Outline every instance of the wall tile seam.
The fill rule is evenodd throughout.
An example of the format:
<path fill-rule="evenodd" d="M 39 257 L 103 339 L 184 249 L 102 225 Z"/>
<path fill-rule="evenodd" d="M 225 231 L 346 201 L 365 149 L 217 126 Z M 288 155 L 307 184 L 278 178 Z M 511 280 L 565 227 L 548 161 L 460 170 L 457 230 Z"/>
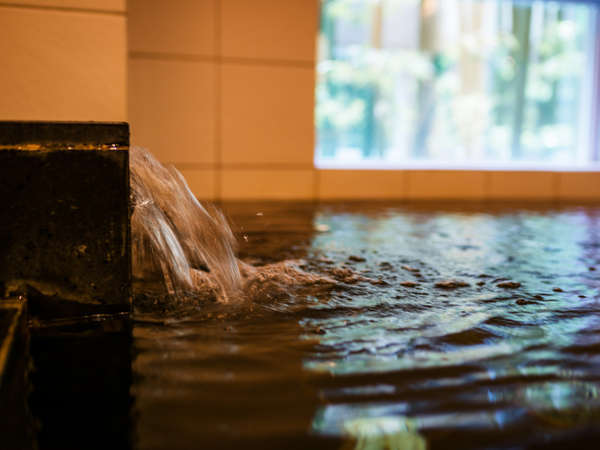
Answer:
<path fill-rule="evenodd" d="M 395 169 L 391 170 L 385 169 L 374 169 L 370 168 L 360 169 L 353 168 L 347 169 L 341 169 L 315 168 L 312 164 L 280 163 L 245 163 L 223 163 L 222 167 L 226 169 L 247 169 L 251 170 L 258 169 L 269 169 L 310 170 L 314 169 L 319 172 L 375 172 L 379 171 L 384 172 L 395 172 L 399 174 L 410 174 L 416 172 L 429 172 L 429 170 L 417 169 L 413 170 L 401 169 Z M 181 166 L 187 169 L 212 169 L 217 168 L 216 163 L 189 162 L 183 161 L 163 161 L 163 164 L 171 164 L 177 166 Z M 571 174 L 575 176 L 579 174 L 594 174 L 597 172 L 537 172 L 540 173 L 548 173 L 561 178 L 563 174 Z M 502 173 L 505 171 L 487 171 L 475 170 L 471 172 L 482 172 L 486 175 L 484 183 L 489 182 L 488 178 L 495 173 Z M 464 170 L 458 171 L 450 169 L 448 170 L 436 170 L 433 172 L 448 173 L 469 173 L 472 171 Z M 513 171 L 509 173 L 520 173 Z"/>
<path fill-rule="evenodd" d="M 321 177 L 320 173 L 328 169 L 315 169 L 313 166 L 304 164 L 261 164 L 227 163 L 219 165 L 215 163 L 196 163 L 167 161 L 163 164 L 172 165 L 181 170 L 214 171 L 271 171 L 275 172 L 282 171 L 310 171 L 315 173 L 315 192 L 320 192 L 322 187 Z M 550 199 L 573 198 L 572 196 L 562 194 L 562 172 L 552 172 L 552 192 Z M 500 198 L 496 195 L 493 195 L 491 189 L 491 178 L 492 172 L 484 172 L 483 185 L 483 195 L 474 197 L 481 198 L 485 200 L 494 200 Z M 402 184 L 402 197 L 414 197 L 410 191 L 410 187 L 414 181 L 411 179 L 415 171 L 406 171 L 398 170 L 397 172 L 404 177 Z M 356 172 L 360 170 L 353 169 L 348 171 Z M 446 171 L 451 173 L 455 171 Z M 506 198 L 514 198 L 510 196 Z"/>
<path fill-rule="evenodd" d="M 538 174 L 550 174 L 550 196 L 538 195 L 525 196 L 519 195 L 512 195 L 494 194 L 492 187 L 492 175 L 496 173 L 505 173 L 507 171 L 501 170 L 495 171 L 491 170 L 486 171 L 488 182 L 486 187 L 487 191 L 484 200 L 489 201 L 517 200 L 522 201 L 535 201 L 556 202 L 561 199 L 559 195 L 557 184 L 557 180 L 561 172 L 557 171 L 552 171 L 546 170 L 542 171 L 520 170 L 509 171 L 507 172 L 512 174 L 521 174 L 521 176 L 527 176 L 527 174 L 532 172 Z"/>
<path fill-rule="evenodd" d="M 526 198 L 522 198 L 517 196 L 495 197 L 486 196 L 484 197 L 471 197 L 467 198 L 459 196 L 444 197 L 433 195 L 430 197 L 409 196 L 401 194 L 397 195 L 374 195 L 369 197 L 365 197 L 364 199 L 391 199 L 413 201 L 434 201 L 443 200 L 443 201 L 496 202 L 508 201 L 557 203 L 576 200 L 585 200 L 586 203 L 596 203 L 600 202 L 600 197 L 596 198 L 588 198 L 575 195 L 562 195 L 554 196 L 550 198 L 541 196 L 534 196 Z M 345 197 L 343 192 L 323 195 L 321 183 L 319 183 L 318 190 L 312 192 L 310 196 L 302 196 L 303 199 L 316 201 L 325 200 L 347 200 L 354 199 L 358 201 L 363 200 L 362 198 L 349 197 Z M 234 198 L 245 199 L 245 197 L 238 197 L 226 195 L 225 198 L 221 197 L 220 200 L 226 200 Z M 261 197 L 261 199 L 270 198 L 282 198 L 274 194 Z M 311 177 L 320 177 L 319 171 L 315 170 Z M 293 199 L 299 198 L 294 195 Z"/>
<path fill-rule="evenodd" d="M 266 164 L 230 163 L 223 163 L 219 164 L 218 162 L 210 163 L 211 162 L 204 163 L 168 161 L 162 161 L 163 164 L 170 165 L 186 170 L 250 170 L 248 171 L 257 170 L 280 171 L 299 170 L 315 170 L 314 166 L 306 164 L 279 164 L 275 163 L 271 164 L 267 163 Z"/>
<path fill-rule="evenodd" d="M 491 196 L 491 192 L 492 178 L 491 172 L 484 172 L 483 187 L 483 194 L 484 200 L 488 200 Z"/>
<path fill-rule="evenodd" d="M 554 202 L 555 202 L 559 201 L 560 197 L 560 179 L 563 177 L 559 174 L 561 173 L 553 172 L 552 175 L 552 180 L 553 198 Z"/>
<path fill-rule="evenodd" d="M 481 185 L 476 186 L 481 189 L 481 195 L 463 196 L 445 196 L 439 195 L 445 190 L 441 189 L 436 189 L 434 194 L 424 195 L 414 190 L 415 174 L 419 172 L 451 173 L 459 174 L 462 173 L 479 173 L 483 171 L 473 170 L 474 171 L 465 170 L 438 170 L 417 169 L 413 170 L 406 170 L 404 171 L 406 179 L 404 199 L 405 198 L 409 200 L 444 199 L 463 199 L 477 201 L 485 200 L 486 196 L 486 175 L 484 174 Z"/>
<path fill-rule="evenodd" d="M 215 95 L 213 107 L 215 116 L 214 129 L 215 136 L 214 141 L 214 152 L 215 164 L 217 168 L 214 178 L 214 196 L 217 201 L 221 201 L 223 195 L 222 156 L 222 120 L 221 116 L 222 110 L 222 84 L 221 80 L 223 75 L 221 69 L 221 64 L 217 62 L 214 69 L 216 73 L 215 82 Z M 222 38 L 221 15 L 221 0 L 213 0 L 214 40 L 213 54 L 218 56 Z"/>
<path fill-rule="evenodd" d="M 122 17 L 127 18 L 127 11 L 115 10 L 108 10 L 88 8 L 66 7 L 55 6 L 33 5 L 4 2 L 0 2 L 0 9 L 5 8 L 28 10 L 36 10 L 40 12 L 52 12 L 73 13 L 103 15 Z"/>
<path fill-rule="evenodd" d="M 312 199 L 313 201 L 317 201 L 320 197 L 321 183 L 320 171 L 313 167 L 312 176 L 313 185 L 312 186 Z"/>
<path fill-rule="evenodd" d="M 600 194 L 589 194 L 589 190 L 576 188 L 576 193 L 569 193 L 565 192 L 567 189 L 566 184 L 564 179 L 566 174 L 562 173 L 559 173 L 558 190 L 558 199 L 561 200 L 566 199 L 588 201 L 600 201 Z M 586 172 L 586 176 L 591 173 L 594 174 L 598 177 L 598 185 L 600 188 L 600 173 L 592 172 Z M 577 173 L 570 173 L 569 175 Z"/>
<path fill-rule="evenodd" d="M 554 201 L 582 198 L 572 194 L 565 194 L 562 192 L 563 172 L 559 171 L 549 171 L 539 173 L 551 173 L 551 194 L 549 197 L 536 195 L 529 197 L 529 199 L 535 200 Z M 491 183 L 491 178 L 494 171 L 484 171 L 482 195 L 478 195 L 468 198 L 475 200 L 493 201 L 505 199 L 520 199 L 520 197 L 508 195 L 504 197 L 492 194 Z M 405 173 L 405 192 L 403 197 L 408 199 L 417 198 L 423 198 L 411 191 L 415 171 L 408 170 L 403 172 Z M 431 199 L 442 198 L 432 193 Z M 448 170 L 447 172 L 466 172 L 464 171 L 456 171 Z M 436 172 L 446 172 L 443 170 L 436 170 Z M 581 172 L 566 172 L 576 174 Z M 466 198 L 457 196 L 457 199 Z M 528 198 L 521 198 L 526 201 Z M 590 172 L 583 172 L 586 174 Z"/>
<path fill-rule="evenodd" d="M 404 178 L 403 187 L 404 191 L 402 197 L 402 199 L 408 200 L 410 196 L 412 180 L 411 179 L 413 174 L 412 172 L 414 171 L 404 171 Z"/>
<path fill-rule="evenodd" d="M 191 54 L 164 52 L 154 52 L 133 50 L 129 50 L 128 55 L 130 59 L 141 60 L 171 61 L 186 62 L 209 62 L 218 63 L 226 65 L 272 66 L 308 69 L 315 69 L 317 64 L 313 61 L 299 61 L 269 58 L 234 57 L 230 57 L 214 54 Z"/>

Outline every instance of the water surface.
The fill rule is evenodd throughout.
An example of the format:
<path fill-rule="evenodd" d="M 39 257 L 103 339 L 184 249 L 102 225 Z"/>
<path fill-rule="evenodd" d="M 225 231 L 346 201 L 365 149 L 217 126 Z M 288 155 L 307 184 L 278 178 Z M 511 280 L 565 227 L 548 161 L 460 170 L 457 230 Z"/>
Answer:
<path fill-rule="evenodd" d="M 194 301 L 166 311 L 160 308 L 138 310 L 133 331 L 133 446 L 141 448 L 456 448 L 590 447 L 600 435 L 600 278 L 600 209 L 595 207 L 513 206 L 393 205 L 387 204 L 321 205 L 291 204 L 224 204 L 240 243 L 240 258 L 257 266 L 293 258 L 304 270 L 344 280 L 333 289 L 290 289 L 234 304 Z M 435 284 L 450 279 L 454 284 Z"/>

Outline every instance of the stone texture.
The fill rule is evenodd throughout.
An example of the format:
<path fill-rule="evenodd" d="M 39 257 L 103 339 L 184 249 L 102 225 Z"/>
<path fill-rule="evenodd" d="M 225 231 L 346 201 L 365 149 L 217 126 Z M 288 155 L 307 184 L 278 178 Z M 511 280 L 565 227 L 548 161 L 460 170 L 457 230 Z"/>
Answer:
<path fill-rule="evenodd" d="M 27 294 L 31 314 L 45 318 L 63 317 L 82 314 L 130 311 L 131 285 L 128 132 L 128 124 L 74 123 L 28 123 L 0 122 L 0 202 L 3 211 L 0 217 L 0 295 Z"/>
<path fill-rule="evenodd" d="M 0 123 L 0 148 L 9 149 L 20 149 L 29 146 L 38 146 L 43 149 L 67 150 L 70 146 L 76 149 L 129 149 L 129 128 L 126 123 L 94 122 L 67 122 L 5 121 Z"/>

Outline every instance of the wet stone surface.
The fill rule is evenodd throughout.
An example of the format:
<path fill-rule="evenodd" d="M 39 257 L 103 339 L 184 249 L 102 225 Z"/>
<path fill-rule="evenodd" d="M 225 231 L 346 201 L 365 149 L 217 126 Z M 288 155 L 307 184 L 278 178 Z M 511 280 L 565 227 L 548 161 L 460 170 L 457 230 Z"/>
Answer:
<path fill-rule="evenodd" d="M 29 313 L 44 320 L 98 313 L 130 311 L 131 307 L 130 239 L 128 125 L 124 123 L 0 122 L 0 202 L 2 209 L 0 216 L 0 295 L 26 295 L 30 300 Z"/>
<path fill-rule="evenodd" d="M 301 269 L 338 280 L 335 288 L 287 288 L 265 298 L 228 305 L 193 303 L 181 304 L 177 313 L 138 311 L 134 329 L 133 394 L 136 407 L 135 434 L 139 448 L 190 448 L 232 448 L 243 443 L 246 448 L 338 448 L 368 442 L 422 445 L 432 448 L 495 448 L 566 447 L 594 448 L 600 429 L 600 279 L 590 268 L 600 265 L 600 208 L 561 207 L 404 206 L 383 204 L 343 205 L 228 205 L 224 207 L 240 240 L 240 258 L 259 266 L 288 259 L 302 260 Z"/>

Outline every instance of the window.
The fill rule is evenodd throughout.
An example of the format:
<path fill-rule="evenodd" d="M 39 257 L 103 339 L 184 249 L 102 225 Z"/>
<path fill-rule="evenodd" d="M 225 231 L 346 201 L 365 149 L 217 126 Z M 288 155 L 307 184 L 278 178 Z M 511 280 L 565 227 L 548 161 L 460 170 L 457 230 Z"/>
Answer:
<path fill-rule="evenodd" d="M 321 0 L 318 73 L 316 93 L 317 167 L 450 167 L 454 166 L 501 167 L 540 167 L 587 168 L 598 163 L 598 135 L 600 87 L 599 52 L 600 35 L 598 2 L 479 0 Z"/>

